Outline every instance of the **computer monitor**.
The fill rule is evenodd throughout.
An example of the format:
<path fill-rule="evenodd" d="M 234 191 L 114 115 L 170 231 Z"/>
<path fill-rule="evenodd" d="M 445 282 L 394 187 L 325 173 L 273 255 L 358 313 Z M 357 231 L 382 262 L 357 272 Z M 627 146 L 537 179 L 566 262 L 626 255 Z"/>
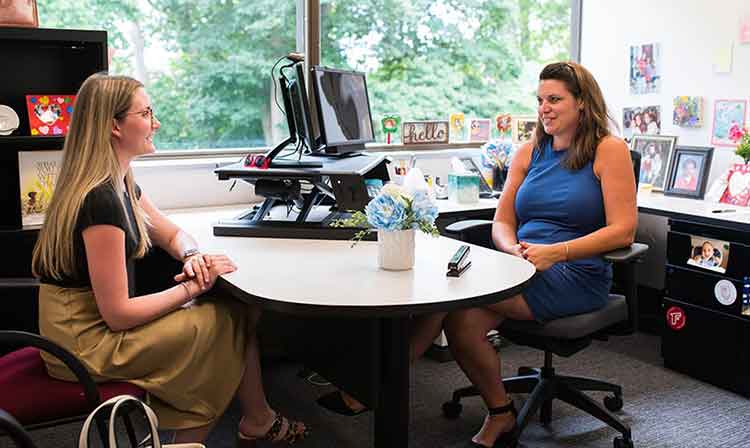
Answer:
<path fill-rule="evenodd" d="M 316 151 L 318 147 L 312 125 L 309 102 L 305 85 L 304 66 L 304 62 L 299 62 L 294 65 L 294 75 L 289 80 L 288 86 L 290 95 L 290 99 L 297 137 L 305 144 L 310 151 Z"/>
<path fill-rule="evenodd" d="M 319 150 L 324 151 L 328 154 L 344 154 L 363 149 L 365 143 L 375 141 L 365 75 L 365 73 L 341 70 L 318 66 L 314 66 L 311 73 L 312 83 L 320 133 L 320 141 Z"/>

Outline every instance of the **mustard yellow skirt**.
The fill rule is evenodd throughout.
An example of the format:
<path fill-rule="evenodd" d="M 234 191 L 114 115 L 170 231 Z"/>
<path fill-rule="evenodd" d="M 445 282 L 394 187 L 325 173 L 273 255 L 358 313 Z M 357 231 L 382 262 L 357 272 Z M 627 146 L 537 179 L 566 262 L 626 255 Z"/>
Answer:
<path fill-rule="evenodd" d="M 203 426 L 214 422 L 222 415 L 238 388 L 245 366 L 245 351 L 248 332 L 249 307 L 236 300 L 217 298 L 206 298 L 190 308 L 178 309 L 150 323 L 125 331 L 111 331 L 100 315 L 91 289 L 65 288 L 42 283 L 39 294 L 39 324 L 41 334 L 66 348 L 78 357 L 96 381 L 124 381 L 137 385 L 149 393 L 152 405 L 159 418 L 161 429 L 183 429 Z M 58 359 L 43 355 L 49 374 L 59 379 L 75 381 L 75 377 Z"/>

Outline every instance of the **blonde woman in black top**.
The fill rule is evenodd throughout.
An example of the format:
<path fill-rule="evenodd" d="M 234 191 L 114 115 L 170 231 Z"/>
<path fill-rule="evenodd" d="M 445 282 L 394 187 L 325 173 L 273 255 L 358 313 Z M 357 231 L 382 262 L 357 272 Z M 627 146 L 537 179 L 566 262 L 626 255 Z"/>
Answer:
<path fill-rule="evenodd" d="M 142 84 L 131 78 L 99 74 L 88 77 L 78 93 L 57 185 L 33 254 L 33 270 L 41 281 L 39 296 L 41 333 L 76 354 L 97 381 L 120 380 L 137 385 L 149 392 L 163 428 L 176 430 L 176 442 L 202 441 L 237 392 L 244 416 L 239 425 L 239 438 L 250 446 L 258 439 L 292 442 L 306 435 L 305 424 L 289 421 L 270 408 L 263 390 L 255 328 L 260 311 L 238 301 L 208 296 L 218 276 L 237 269 L 227 256 L 199 253 L 195 240 L 164 216 L 134 182 L 130 162 L 137 157 L 154 152 L 153 136 L 160 126 Z M 153 294 L 134 296 L 133 260 L 143 256 L 153 244 L 185 263 L 181 272 L 175 276 L 176 286 Z M 67 368 L 54 358 L 44 357 L 50 375 L 62 379 L 75 380 Z"/>

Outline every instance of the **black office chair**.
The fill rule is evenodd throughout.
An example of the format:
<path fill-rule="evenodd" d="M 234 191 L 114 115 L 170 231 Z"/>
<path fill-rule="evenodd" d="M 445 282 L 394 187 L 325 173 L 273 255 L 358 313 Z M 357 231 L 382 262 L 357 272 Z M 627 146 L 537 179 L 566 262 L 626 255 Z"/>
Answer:
<path fill-rule="evenodd" d="M 623 405 L 621 386 L 594 379 L 558 375 L 552 364 L 553 354 L 567 358 L 589 346 L 593 340 L 606 340 L 611 335 L 628 335 L 637 331 L 637 288 L 635 270 L 635 263 L 642 259 L 648 249 L 646 244 L 634 243 L 629 247 L 604 254 L 605 259 L 614 263 L 615 279 L 613 290 L 618 289 L 623 295 L 610 293 L 610 300 L 604 308 L 588 313 L 561 318 L 541 324 L 531 321 L 505 320 L 497 329 L 502 336 L 517 344 L 533 347 L 544 351 L 544 365 L 540 369 L 520 368 L 517 377 L 503 379 L 503 383 L 508 393 L 525 393 L 530 394 L 517 416 L 517 424 L 522 432 L 535 412 L 540 411 L 540 421 L 546 425 L 551 421 L 551 408 L 553 399 L 559 399 L 597 418 L 620 432 L 622 436 L 614 439 L 614 448 L 632 448 L 633 444 L 630 427 L 612 413 L 621 409 Z M 446 228 L 446 235 L 471 243 L 494 248 L 490 238 L 492 221 L 473 220 L 454 223 Z M 443 414 L 449 418 L 458 418 L 462 409 L 460 401 L 463 397 L 480 395 L 475 387 L 471 386 L 454 391 L 452 400 L 443 404 Z M 586 395 L 583 391 L 604 391 L 613 394 L 604 398 L 603 406 Z M 636 182 L 638 178 L 640 165 L 640 154 L 631 151 Z"/>
<path fill-rule="evenodd" d="M 2 409 L 0 409 L 0 436 L 5 435 L 9 436 L 12 441 L 20 448 L 36 448 L 29 435 L 15 418 Z"/>

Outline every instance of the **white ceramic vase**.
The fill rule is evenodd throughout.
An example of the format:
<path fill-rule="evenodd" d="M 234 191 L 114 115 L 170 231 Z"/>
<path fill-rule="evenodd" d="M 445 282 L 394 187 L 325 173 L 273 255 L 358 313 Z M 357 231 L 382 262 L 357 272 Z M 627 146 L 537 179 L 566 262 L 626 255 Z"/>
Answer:
<path fill-rule="evenodd" d="M 387 270 L 408 270 L 413 268 L 415 260 L 415 229 L 392 231 L 378 230 L 378 263 L 380 268 Z"/>

